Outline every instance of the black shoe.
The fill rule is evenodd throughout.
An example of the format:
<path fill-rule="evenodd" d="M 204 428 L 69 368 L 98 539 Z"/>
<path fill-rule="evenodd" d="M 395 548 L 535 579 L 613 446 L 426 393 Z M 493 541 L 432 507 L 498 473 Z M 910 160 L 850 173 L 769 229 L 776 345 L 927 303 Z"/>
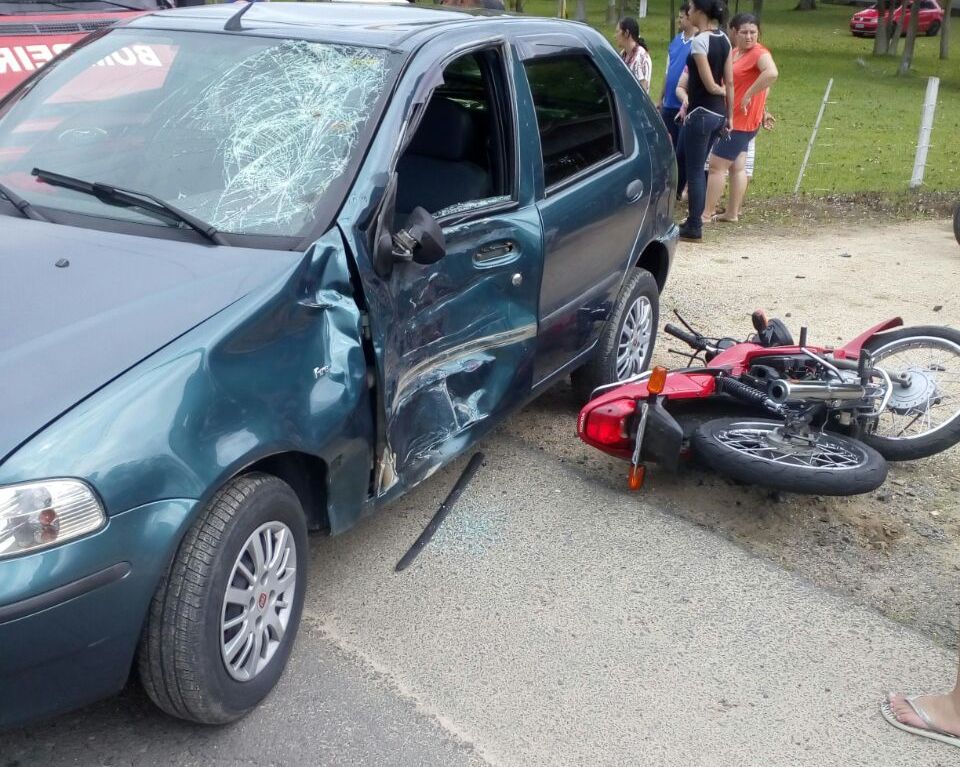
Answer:
<path fill-rule="evenodd" d="M 702 242 L 702 232 L 694 231 L 685 225 L 679 228 L 679 239 L 683 241 L 694 242 Z"/>

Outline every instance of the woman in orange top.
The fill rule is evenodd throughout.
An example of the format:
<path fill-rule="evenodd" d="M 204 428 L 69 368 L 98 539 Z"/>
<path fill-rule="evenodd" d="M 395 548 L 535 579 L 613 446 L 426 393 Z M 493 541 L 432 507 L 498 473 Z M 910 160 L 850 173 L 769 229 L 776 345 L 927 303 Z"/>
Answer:
<path fill-rule="evenodd" d="M 747 147 L 763 123 L 768 90 L 778 77 L 778 70 L 769 51 L 758 42 L 759 26 L 757 18 L 753 14 L 743 13 L 735 16 L 730 23 L 735 46 L 733 54 L 734 106 L 733 130 L 725 137 L 718 140 L 711 151 L 705 211 L 711 212 L 715 210 L 723 191 L 726 175 L 730 173 L 730 195 L 725 214 L 712 220 L 732 222 L 737 221 L 747 184 L 745 165 Z"/>

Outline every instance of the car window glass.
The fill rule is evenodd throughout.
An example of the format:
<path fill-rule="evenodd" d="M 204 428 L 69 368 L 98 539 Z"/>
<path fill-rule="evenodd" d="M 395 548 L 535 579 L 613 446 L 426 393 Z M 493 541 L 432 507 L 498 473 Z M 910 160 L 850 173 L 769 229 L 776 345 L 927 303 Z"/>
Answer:
<path fill-rule="evenodd" d="M 35 168 L 151 194 L 208 223 L 222 233 L 300 237 L 333 214 L 351 179 L 350 169 L 360 154 L 359 145 L 385 96 L 397 56 L 385 50 L 290 39 L 122 28 L 68 52 L 67 57 L 45 68 L 34 85 L 0 109 L 0 179 L 36 206 L 117 221 L 170 226 L 138 208 L 109 205 L 96 196 L 37 182 L 30 173 Z"/>
<path fill-rule="evenodd" d="M 178 46 L 159 43 L 155 44 L 134 43 L 122 47 L 100 60 L 92 67 L 83 70 L 60 90 L 52 94 L 47 104 L 87 101 L 107 101 L 163 87 L 168 73 L 178 51 Z"/>
<path fill-rule="evenodd" d="M 524 64 L 534 100 L 543 157 L 545 186 L 550 187 L 618 153 L 619 149 L 612 95 L 603 77 L 586 56 L 574 55 L 529 61 Z"/>
<path fill-rule="evenodd" d="M 422 207 L 437 217 L 483 208 L 512 198 L 512 129 L 507 130 L 509 109 L 498 94 L 504 94 L 500 53 L 492 50 L 464 55 L 454 60 L 444 69 L 443 82 L 432 94 L 416 132 L 397 165 L 398 179 L 396 210 L 401 219 L 417 207 Z"/>

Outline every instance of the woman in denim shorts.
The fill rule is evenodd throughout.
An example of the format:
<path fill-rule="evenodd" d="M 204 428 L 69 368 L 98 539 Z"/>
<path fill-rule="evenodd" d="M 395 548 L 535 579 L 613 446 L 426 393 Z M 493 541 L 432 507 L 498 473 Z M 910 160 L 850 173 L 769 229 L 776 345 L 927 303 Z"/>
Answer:
<path fill-rule="evenodd" d="M 748 146 L 763 123 L 768 90 L 778 77 L 778 71 L 769 51 L 758 42 L 759 24 L 756 17 L 746 12 L 732 18 L 730 25 L 736 45 L 733 54 L 734 107 L 733 130 L 714 144 L 710 156 L 705 211 L 709 213 L 715 210 L 723 191 L 726 177 L 730 173 L 730 196 L 725 214 L 712 218 L 717 221 L 737 222 L 747 183 L 745 163 Z"/>

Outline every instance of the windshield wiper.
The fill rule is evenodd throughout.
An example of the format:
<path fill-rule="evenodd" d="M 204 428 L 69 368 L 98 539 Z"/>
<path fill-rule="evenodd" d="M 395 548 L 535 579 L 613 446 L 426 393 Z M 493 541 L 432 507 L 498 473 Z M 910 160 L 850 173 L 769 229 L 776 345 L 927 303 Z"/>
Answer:
<path fill-rule="evenodd" d="M 34 220 L 46 222 L 51 222 L 48 218 L 36 210 L 29 202 L 5 185 L 0 182 L 0 193 L 25 217 Z"/>
<path fill-rule="evenodd" d="M 104 203 L 127 207 L 135 207 L 156 215 L 169 219 L 173 219 L 187 225 L 215 244 L 222 245 L 228 244 L 213 226 L 149 193 L 125 189 L 100 182 L 90 182 L 34 167 L 31 171 L 32 175 L 49 184 L 63 187 L 95 196 Z"/>

